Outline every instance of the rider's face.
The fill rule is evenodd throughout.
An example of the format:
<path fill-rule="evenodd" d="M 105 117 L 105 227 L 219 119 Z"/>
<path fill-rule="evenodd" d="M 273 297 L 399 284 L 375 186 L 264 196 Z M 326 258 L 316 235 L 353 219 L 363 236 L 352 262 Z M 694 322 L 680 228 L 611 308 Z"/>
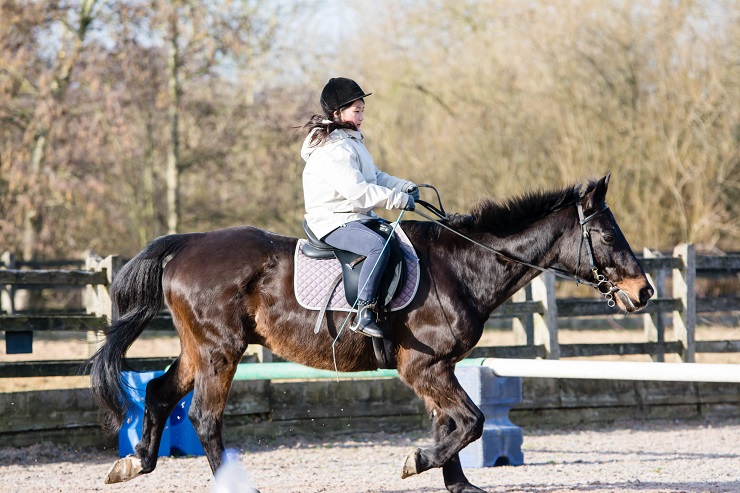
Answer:
<path fill-rule="evenodd" d="M 355 101 L 349 106 L 343 109 L 339 112 L 340 122 L 351 123 L 359 130 L 364 119 L 364 111 L 365 105 L 362 99 Z"/>

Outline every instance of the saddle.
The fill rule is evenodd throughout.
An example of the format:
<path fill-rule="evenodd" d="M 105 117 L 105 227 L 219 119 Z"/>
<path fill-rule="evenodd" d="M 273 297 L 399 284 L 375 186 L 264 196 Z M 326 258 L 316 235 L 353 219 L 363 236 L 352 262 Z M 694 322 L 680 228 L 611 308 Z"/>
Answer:
<path fill-rule="evenodd" d="M 342 266 L 342 276 L 346 298 L 351 307 L 355 305 L 359 291 L 359 276 L 365 257 L 348 251 L 337 249 L 317 238 L 304 220 L 302 226 L 308 240 L 302 245 L 302 253 L 311 258 L 322 259 L 337 258 Z M 402 284 L 405 272 L 404 256 L 394 238 L 388 245 L 390 249 L 390 256 L 381 280 L 378 293 L 377 309 L 386 307 L 391 301 Z M 378 220 L 366 220 L 361 223 L 386 239 L 391 235 L 392 227 L 389 223 Z"/>
<path fill-rule="evenodd" d="M 380 368 L 395 368 L 395 346 L 392 333 L 391 312 L 387 307 L 403 284 L 406 270 L 403 252 L 394 238 L 387 244 L 391 254 L 381 279 L 376 306 L 377 322 L 384 334 L 383 339 L 372 338 L 376 358 Z M 332 283 L 327 296 L 331 294 L 334 286 L 343 281 L 345 296 L 348 304 L 354 307 L 359 291 L 359 276 L 365 257 L 348 251 L 337 249 L 322 241 L 313 233 L 304 219 L 302 224 L 307 240 L 301 247 L 301 252 L 307 257 L 315 259 L 337 259 L 341 266 L 341 273 Z M 361 223 L 385 238 L 388 239 L 393 229 L 390 224 L 381 220 L 366 220 Z M 317 333 L 326 310 L 325 304 L 319 314 L 315 331 Z"/>

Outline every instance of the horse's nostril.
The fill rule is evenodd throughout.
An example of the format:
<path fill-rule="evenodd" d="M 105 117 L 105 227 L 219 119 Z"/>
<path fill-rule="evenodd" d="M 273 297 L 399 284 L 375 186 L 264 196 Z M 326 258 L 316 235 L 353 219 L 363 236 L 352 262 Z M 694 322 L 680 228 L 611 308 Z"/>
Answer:
<path fill-rule="evenodd" d="M 639 292 L 639 297 L 640 301 L 642 304 L 646 304 L 651 297 L 652 297 L 654 293 L 654 288 L 653 290 L 652 286 L 648 285 L 648 286 L 642 288 Z"/>

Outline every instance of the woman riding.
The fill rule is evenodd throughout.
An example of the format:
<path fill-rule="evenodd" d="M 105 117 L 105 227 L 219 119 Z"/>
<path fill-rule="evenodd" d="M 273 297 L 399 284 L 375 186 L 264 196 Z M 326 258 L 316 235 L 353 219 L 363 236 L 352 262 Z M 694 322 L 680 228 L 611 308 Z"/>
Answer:
<path fill-rule="evenodd" d="M 320 101 L 323 115 L 313 115 L 303 128 L 308 131 L 300 154 L 306 162 L 303 174 L 303 184 L 306 222 L 314 235 L 333 247 L 367 257 L 360 271 L 358 301 L 358 321 L 351 329 L 368 336 L 382 338 L 383 333 L 376 323 L 375 305 L 380 281 L 389 256 L 389 250 L 383 248 L 386 240 L 362 222 L 380 219 L 373 212 L 374 208 L 414 210 L 415 200 L 419 199 L 418 189 L 413 182 L 392 176 L 378 170 L 363 142 L 363 135 L 360 129 L 364 119 L 365 98 L 372 93 L 365 93 L 354 80 L 339 77 L 330 79 L 322 90 Z"/>

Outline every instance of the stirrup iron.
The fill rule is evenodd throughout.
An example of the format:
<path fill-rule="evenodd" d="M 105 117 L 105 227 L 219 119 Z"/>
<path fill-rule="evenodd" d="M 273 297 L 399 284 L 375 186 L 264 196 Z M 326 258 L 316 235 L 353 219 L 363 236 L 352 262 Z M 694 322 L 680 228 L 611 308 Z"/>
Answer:
<path fill-rule="evenodd" d="M 383 333 L 376 323 L 375 304 L 373 303 L 362 300 L 358 300 L 358 311 L 355 317 L 354 323 L 350 325 L 350 329 L 354 332 L 370 337 L 383 338 Z"/>

